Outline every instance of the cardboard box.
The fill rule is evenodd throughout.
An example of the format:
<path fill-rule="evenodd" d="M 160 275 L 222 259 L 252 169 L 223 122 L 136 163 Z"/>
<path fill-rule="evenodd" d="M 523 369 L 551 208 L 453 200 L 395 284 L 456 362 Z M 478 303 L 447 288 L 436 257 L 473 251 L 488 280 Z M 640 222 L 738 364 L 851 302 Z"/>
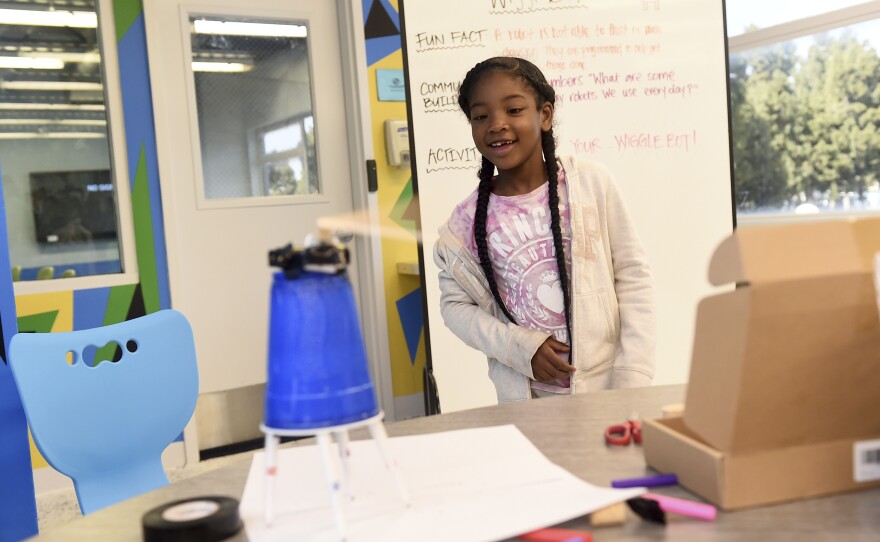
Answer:
<path fill-rule="evenodd" d="M 880 321 L 874 283 L 874 254 L 880 250 L 880 219 L 849 220 L 741 228 L 718 247 L 710 263 L 709 278 L 712 285 L 737 284 L 736 290 L 706 298 L 698 304 L 693 354 L 684 417 L 643 422 L 646 463 L 659 471 L 676 473 L 684 486 L 727 510 L 871 487 L 880 487 L 880 474 L 871 481 L 855 481 L 858 466 L 860 479 L 871 478 L 880 470 L 880 452 L 855 454 L 854 445 L 880 450 Z"/>

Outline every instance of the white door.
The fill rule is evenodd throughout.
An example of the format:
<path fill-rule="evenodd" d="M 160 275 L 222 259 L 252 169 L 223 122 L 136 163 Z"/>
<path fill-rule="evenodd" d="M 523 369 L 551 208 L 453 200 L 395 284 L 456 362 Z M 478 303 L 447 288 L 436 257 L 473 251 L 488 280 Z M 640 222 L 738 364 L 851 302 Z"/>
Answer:
<path fill-rule="evenodd" d="M 301 245 L 306 234 L 314 231 L 317 217 L 352 212 L 352 187 L 336 2 L 304 0 L 215 0 L 193 3 L 182 0 L 144 0 L 146 26 L 168 256 L 172 305 L 191 320 L 197 345 L 202 394 L 265 383 L 269 291 L 272 271 L 267 264 L 268 251 L 290 242 Z"/>

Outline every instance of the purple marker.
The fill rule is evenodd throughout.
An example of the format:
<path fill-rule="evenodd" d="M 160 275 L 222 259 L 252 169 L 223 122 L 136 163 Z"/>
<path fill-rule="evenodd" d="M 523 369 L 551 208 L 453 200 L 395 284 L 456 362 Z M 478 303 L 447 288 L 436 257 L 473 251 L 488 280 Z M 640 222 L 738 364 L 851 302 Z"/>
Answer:
<path fill-rule="evenodd" d="M 678 484 L 677 476 L 674 474 L 668 473 L 670 474 L 662 474 L 644 477 L 616 480 L 612 481 L 611 486 L 614 488 L 651 487 L 674 485 Z"/>

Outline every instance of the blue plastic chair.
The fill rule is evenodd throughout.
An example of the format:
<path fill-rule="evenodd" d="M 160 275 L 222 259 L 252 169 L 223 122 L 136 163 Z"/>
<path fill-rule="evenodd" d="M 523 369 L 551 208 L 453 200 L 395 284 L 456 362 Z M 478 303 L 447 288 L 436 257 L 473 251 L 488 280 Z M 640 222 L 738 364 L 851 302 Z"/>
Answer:
<path fill-rule="evenodd" d="M 11 339 L 9 360 L 36 446 L 51 466 L 73 479 L 81 511 L 86 514 L 169 483 L 161 462 L 162 451 L 180 435 L 194 412 L 198 393 L 198 374 L 192 329 L 185 317 L 175 310 L 164 310 L 129 321 L 94 329 L 57 333 L 19 333 Z M 103 361 L 92 367 L 84 361 L 83 350 L 103 347 L 111 341 L 118 343 L 122 355 L 118 361 Z"/>

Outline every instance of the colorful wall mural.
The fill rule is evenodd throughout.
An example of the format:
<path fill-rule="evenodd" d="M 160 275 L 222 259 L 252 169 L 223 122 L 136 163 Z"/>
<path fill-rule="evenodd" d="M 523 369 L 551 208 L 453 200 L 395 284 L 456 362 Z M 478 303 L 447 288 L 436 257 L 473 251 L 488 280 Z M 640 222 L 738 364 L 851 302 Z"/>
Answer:
<path fill-rule="evenodd" d="M 118 55 L 130 189 L 139 283 L 120 286 L 19 296 L 15 298 L 18 329 L 23 332 L 59 332 L 91 328 L 120 322 L 170 307 L 170 302 L 153 117 L 142 3 L 130 0 L 113 0 Z M 32 467 L 37 468 L 48 466 L 31 442 Z M 8 250 L 4 238 L 1 250 Z"/>
<path fill-rule="evenodd" d="M 389 236 L 382 239 L 383 269 L 388 320 L 392 381 L 398 418 L 423 414 L 422 399 L 423 386 L 422 377 L 425 361 L 423 334 L 423 316 L 419 275 L 398 273 L 397 263 L 417 264 L 416 214 L 417 208 L 413 201 L 413 187 L 410 167 L 397 168 L 389 165 L 385 148 L 384 121 L 390 119 L 407 120 L 405 101 L 379 99 L 377 76 L 378 70 L 399 70 L 401 84 L 403 64 L 397 0 L 363 0 L 363 6 L 374 153 L 377 164 L 379 208 L 383 231 L 397 229 L 407 232 L 408 236 Z"/>

